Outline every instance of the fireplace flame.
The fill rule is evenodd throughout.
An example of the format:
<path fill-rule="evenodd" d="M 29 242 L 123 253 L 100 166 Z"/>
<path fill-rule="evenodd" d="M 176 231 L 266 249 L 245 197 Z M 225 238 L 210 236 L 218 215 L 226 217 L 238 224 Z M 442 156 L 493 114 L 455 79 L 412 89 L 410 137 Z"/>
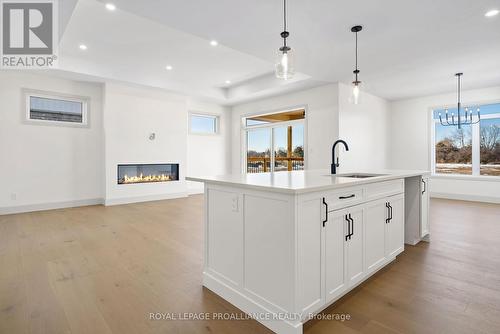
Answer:
<path fill-rule="evenodd" d="M 120 180 L 121 185 L 122 184 L 139 183 L 152 182 L 162 182 L 169 181 L 173 180 L 172 176 L 168 174 L 152 175 L 143 175 L 142 173 L 138 176 L 134 176 L 130 177 L 126 175 Z"/>

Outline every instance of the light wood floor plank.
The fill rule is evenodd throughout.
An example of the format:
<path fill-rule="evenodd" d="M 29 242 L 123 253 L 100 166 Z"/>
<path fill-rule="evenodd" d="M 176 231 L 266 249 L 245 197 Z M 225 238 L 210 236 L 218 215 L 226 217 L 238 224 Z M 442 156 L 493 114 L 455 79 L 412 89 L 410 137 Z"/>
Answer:
<path fill-rule="evenodd" d="M 185 312 L 233 313 L 243 316 L 242 312 L 200 285 L 203 260 L 203 196 L 192 196 L 188 198 L 109 207 L 96 206 L 4 216 L 0 217 L 0 333 L 87 333 L 91 334 L 158 333 L 271 333 L 267 328 L 252 320 L 229 321 L 219 320 L 202 321 L 192 320 L 151 320 L 148 315 L 155 312 L 181 314 Z M 344 321 L 312 320 L 305 325 L 304 333 L 500 333 L 500 205 L 440 200 L 433 200 L 431 208 L 431 242 L 410 246 L 390 265 L 325 310 L 323 314 L 349 314 L 352 320 Z"/>
<path fill-rule="evenodd" d="M 0 216 L 0 333 L 28 333 L 29 329 L 29 319 L 27 319 L 26 300 L 25 286 L 22 271 L 22 261 L 18 238 L 17 221 L 22 218 L 18 216 Z"/>

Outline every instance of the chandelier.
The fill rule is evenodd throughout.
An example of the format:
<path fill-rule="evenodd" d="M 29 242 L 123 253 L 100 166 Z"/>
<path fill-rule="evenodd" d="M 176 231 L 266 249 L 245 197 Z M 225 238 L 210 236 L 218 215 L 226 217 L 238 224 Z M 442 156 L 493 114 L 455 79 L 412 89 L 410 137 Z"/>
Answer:
<path fill-rule="evenodd" d="M 477 113 L 477 120 L 473 120 L 473 108 L 466 107 L 464 110 L 464 115 L 461 114 L 461 106 L 462 108 L 461 99 L 461 77 L 464 73 L 456 73 L 455 76 L 457 77 L 458 89 L 457 87 L 458 93 L 457 92 L 458 97 L 457 108 L 457 115 L 453 112 L 449 115 L 448 109 L 445 110 L 445 120 L 443 121 L 441 113 L 439 113 L 439 119 L 442 126 L 457 126 L 460 130 L 463 125 L 468 125 L 475 124 L 480 122 L 480 109 L 478 106 L 476 111 Z"/>

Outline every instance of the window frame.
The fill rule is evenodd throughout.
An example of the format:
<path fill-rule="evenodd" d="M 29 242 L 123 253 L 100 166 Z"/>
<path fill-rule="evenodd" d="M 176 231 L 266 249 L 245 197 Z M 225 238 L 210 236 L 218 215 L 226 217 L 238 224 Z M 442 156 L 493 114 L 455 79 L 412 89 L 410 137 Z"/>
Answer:
<path fill-rule="evenodd" d="M 211 136 L 215 136 L 220 135 L 220 115 L 218 114 L 206 113 L 194 111 L 190 111 L 188 114 L 188 127 L 189 133 L 190 135 Z M 214 119 L 214 132 L 198 132 L 192 131 L 192 117 L 195 116 L 208 118 L 210 118 Z"/>
<path fill-rule="evenodd" d="M 481 143 L 480 134 L 480 128 L 481 122 L 471 125 L 472 153 L 472 172 L 470 175 L 466 174 L 444 174 L 436 173 L 436 154 L 435 150 L 436 140 L 436 131 L 435 127 L 438 122 L 439 124 L 439 119 L 434 119 L 434 112 L 437 110 L 449 109 L 456 108 L 456 105 L 448 105 L 444 106 L 437 106 L 429 108 L 429 121 L 431 138 L 429 151 L 431 175 L 432 177 L 453 179 L 472 180 L 487 180 L 500 181 L 500 176 L 484 175 L 480 175 L 480 168 L 481 164 L 480 155 L 480 147 Z M 469 103 L 463 104 L 463 107 L 470 106 L 480 106 L 495 104 L 500 104 L 500 100 L 495 100 L 493 101 L 486 101 L 475 103 Z M 500 113 L 481 115 L 481 120 L 500 118 Z M 473 120 L 477 120 L 477 116 L 473 116 Z"/>
<path fill-rule="evenodd" d="M 241 172 L 244 174 L 249 174 L 247 170 L 248 136 L 246 132 L 257 129 L 268 128 L 271 130 L 270 143 L 271 154 L 270 159 L 271 172 L 274 172 L 274 165 L 275 161 L 274 152 L 274 128 L 291 125 L 303 124 L 304 128 L 304 170 L 306 170 L 308 166 L 307 151 L 307 125 L 308 105 L 298 105 L 300 106 L 276 109 L 271 111 L 250 113 L 242 115 L 240 119 L 241 159 Z M 297 110 L 304 110 L 305 114 L 303 119 L 279 122 L 264 124 L 246 126 L 246 119 L 258 116 L 295 111 Z"/>
<path fill-rule="evenodd" d="M 36 125 L 59 126 L 65 127 L 90 128 L 90 97 L 73 95 L 61 93 L 26 89 L 22 90 L 24 104 L 23 109 L 23 121 L 27 124 Z M 31 97 L 36 97 L 55 100 L 60 100 L 82 103 L 82 123 L 51 120 L 31 119 L 31 105 L 30 101 Z"/>

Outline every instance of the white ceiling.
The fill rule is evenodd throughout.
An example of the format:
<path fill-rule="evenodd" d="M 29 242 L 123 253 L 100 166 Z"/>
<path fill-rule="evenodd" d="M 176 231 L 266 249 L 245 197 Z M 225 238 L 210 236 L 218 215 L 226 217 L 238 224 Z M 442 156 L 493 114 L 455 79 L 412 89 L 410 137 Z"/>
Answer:
<path fill-rule="evenodd" d="M 356 0 L 288 0 L 290 44 L 296 51 L 296 68 L 299 73 L 293 81 L 285 82 L 274 79 L 272 75 L 274 58 L 280 43 L 282 0 L 276 0 L 114 0 L 117 10 L 111 13 L 104 8 L 104 1 L 79 0 L 65 30 L 61 44 L 61 66 L 63 70 L 170 89 L 212 99 L 225 104 L 234 104 L 251 99 L 336 81 L 350 82 L 353 68 L 354 42 L 350 27 L 356 24 L 365 26 L 359 37 L 361 79 L 366 90 L 376 95 L 392 100 L 453 91 L 455 87 L 454 72 L 464 71 L 464 89 L 500 85 L 500 16 L 485 19 L 484 14 L 488 9 L 500 7 L 500 0 Z M 216 48 L 209 45 L 211 38 L 220 42 Z M 89 48 L 83 52 L 77 47 L 84 42 Z M 170 72 L 163 68 L 169 63 L 175 68 Z M 224 81 L 229 79 L 233 82 L 228 88 Z"/>

